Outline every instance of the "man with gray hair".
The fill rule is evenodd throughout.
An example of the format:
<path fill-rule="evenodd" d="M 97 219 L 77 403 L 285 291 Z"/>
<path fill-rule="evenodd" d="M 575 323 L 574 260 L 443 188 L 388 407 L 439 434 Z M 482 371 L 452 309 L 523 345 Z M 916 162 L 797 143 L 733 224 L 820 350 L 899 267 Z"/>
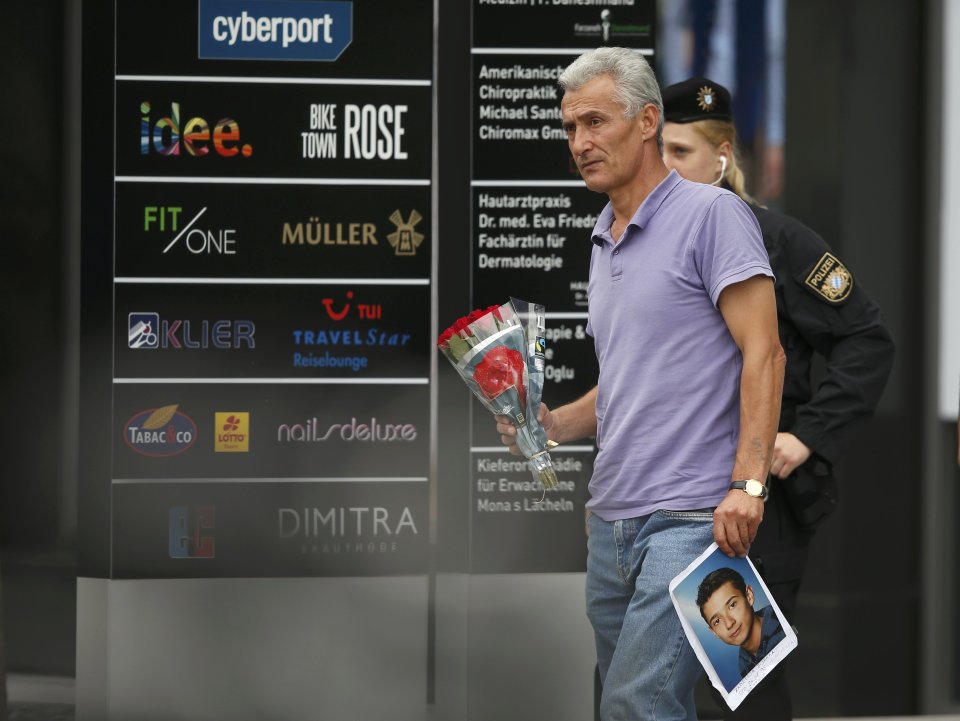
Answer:
<path fill-rule="evenodd" d="M 653 72 L 640 54 L 624 48 L 600 48 L 580 56 L 561 74 L 563 126 L 571 153 L 588 188 L 609 196 L 591 237 L 588 334 L 594 338 L 600 371 L 598 385 L 582 398 L 552 411 L 542 405 L 539 416 L 551 440 L 564 443 L 595 435 L 598 451 L 590 484 L 586 596 L 588 616 L 594 628 L 603 691 L 600 714 L 604 721 L 696 719 L 692 693 L 701 669 L 670 600 L 667 584 L 715 541 L 727 555 L 745 556 L 761 520 L 783 381 L 784 357 L 778 338 L 772 274 L 755 217 L 746 204 L 729 191 L 687 181 L 665 167 L 661 157 L 662 100 Z M 498 432 L 516 454 L 515 430 L 506 417 L 498 416 Z"/>

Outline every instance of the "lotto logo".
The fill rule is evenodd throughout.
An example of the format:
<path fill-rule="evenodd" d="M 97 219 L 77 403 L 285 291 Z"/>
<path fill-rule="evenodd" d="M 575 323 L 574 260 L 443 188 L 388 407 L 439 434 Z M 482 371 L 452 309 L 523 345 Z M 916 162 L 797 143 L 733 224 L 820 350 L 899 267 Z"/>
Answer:
<path fill-rule="evenodd" d="M 249 412 L 215 412 L 215 452 L 249 452 L 250 425 Z"/>

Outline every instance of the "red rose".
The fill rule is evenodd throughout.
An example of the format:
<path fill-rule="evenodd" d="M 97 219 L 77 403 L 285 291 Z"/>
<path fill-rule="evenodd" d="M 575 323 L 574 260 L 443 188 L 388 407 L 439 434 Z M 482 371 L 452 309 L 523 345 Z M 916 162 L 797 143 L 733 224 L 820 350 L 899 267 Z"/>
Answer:
<path fill-rule="evenodd" d="M 460 318 L 456 321 L 452 327 L 455 333 L 460 333 L 461 331 L 466 330 L 466 335 L 472 335 L 468 327 L 471 322 L 470 316 L 465 316 Z"/>
<path fill-rule="evenodd" d="M 520 398 L 521 412 L 526 410 L 526 396 L 523 384 L 524 359 L 518 351 L 502 346 L 497 346 L 488 350 L 474 369 L 474 379 L 485 396 L 491 400 L 507 389 L 512 386 L 516 387 Z"/>
<path fill-rule="evenodd" d="M 440 346 L 449 341 L 452 336 L 454 332 L 452 327 L 449 327 L 440 334 L 437 345 Z"/>

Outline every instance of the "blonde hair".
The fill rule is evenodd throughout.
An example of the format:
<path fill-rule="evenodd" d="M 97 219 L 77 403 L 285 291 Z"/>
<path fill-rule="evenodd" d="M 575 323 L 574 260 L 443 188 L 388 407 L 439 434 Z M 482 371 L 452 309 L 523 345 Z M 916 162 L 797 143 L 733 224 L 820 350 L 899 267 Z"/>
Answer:
<path fill-rule="evenodd" d="M 738 148 L 736 140 L 736 129 L 732 122 L 722 120 L 706 119 L 689 123 L 689 125 L 702 135 L 715 150 L 725 142 L 730 142 L 731 152 L 725 176 L 725 181 L 736 194 L 748 204 L 760 205 L 746 190 L 746 180 L 738 162 Z"/>

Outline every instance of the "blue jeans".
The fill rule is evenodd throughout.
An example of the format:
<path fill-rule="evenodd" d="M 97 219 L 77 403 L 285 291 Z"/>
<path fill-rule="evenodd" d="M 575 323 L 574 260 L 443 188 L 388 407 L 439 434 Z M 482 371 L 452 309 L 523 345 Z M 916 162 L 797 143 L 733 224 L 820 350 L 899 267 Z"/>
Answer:
<path fill-rule="evenodd" d="M 703 670 L 685 635 L 669 595 L 668 584 L 713 542 L 713 508 L 694 511 L 657 511 L 648 516 L 607 522 L 592 514 L 587 522 L 589 532 L 586 589 L 587 613 L 595 633 L 598 663 L 603 689 L 600 712 L 601 721 L 668 721 L 695 720 L 694 687 Z"/>

